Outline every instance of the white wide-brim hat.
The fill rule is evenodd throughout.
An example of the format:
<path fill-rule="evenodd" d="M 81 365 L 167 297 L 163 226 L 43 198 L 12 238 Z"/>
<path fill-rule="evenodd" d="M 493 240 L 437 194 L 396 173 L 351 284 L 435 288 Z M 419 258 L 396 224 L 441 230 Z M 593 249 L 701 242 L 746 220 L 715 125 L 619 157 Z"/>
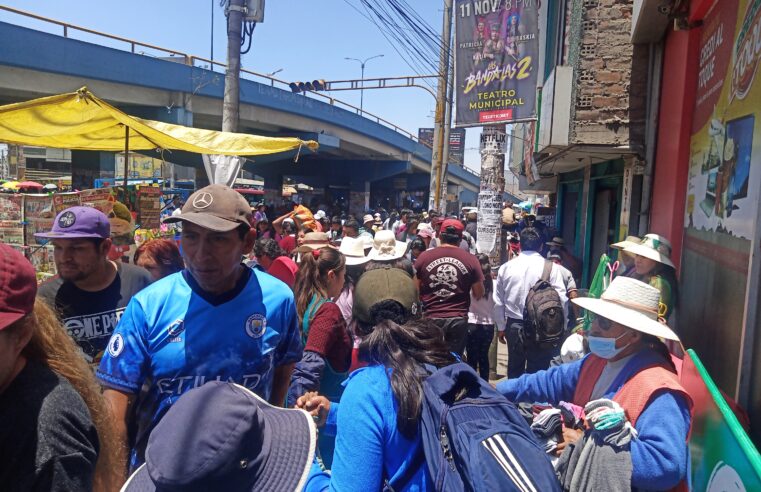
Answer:
<path fill-rule="evenodd" d="M 386 261 L 395 260 L 403 257 L 407 249 L 407 243 L 401 242 L 396 240 L 392 231 L 388 230 L 383 230 L 376 232 L 373 241 L 373 246 L 367 257 L 371 260 Z"/>
<path fill-rule="evenodd" d="M 647 258 L 652 260 L 669 266 L 673 268 L 674 265 L 670 258 L 671 250 L 671 244 L 664 238 L 656 234 L 646 234 L 640 244 L 625 246 L 624 251 Z"/>
<path fill-rule="evenodd" d="M 666 325 L 658 321 L 659 315 L 660 291 L 656 288 L 630 277 L 616 277 L 599 299 L 593 298 L 576 298 L 571 301 L 584 309 L 634 330 L 661 338 L 670 340 L 679 341 L 679 337 Z"/>
<path fill-rule="evenodd" d="M 637 245 L 643 241 L 639 237 L 635 236 L 627 236 L 624 241 L 617 242 L 610 245 L 611 248 L 619 250 L 623 250 L 627 247 Z"/>
<path fill-rule="evenodd" d="M 360 238 L 344 237 L 341 242 L 339 250 L 344 256 L 346 265 L 351 266 L 364 264 L 370 260 L 370 258 L 365 256 L 364 251 L 364 241 Z"/>

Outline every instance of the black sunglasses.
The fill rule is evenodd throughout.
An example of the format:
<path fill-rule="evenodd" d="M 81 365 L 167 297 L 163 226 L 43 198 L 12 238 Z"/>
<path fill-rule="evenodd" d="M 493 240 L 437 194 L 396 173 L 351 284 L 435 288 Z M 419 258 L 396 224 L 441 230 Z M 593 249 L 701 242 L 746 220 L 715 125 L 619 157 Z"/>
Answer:
<path fill-rule="evenodd" d="M 590 323 L 596 320 L 600 328 L 604 331 L 608 331 L 612 326 L 613 322 L 609 319 L 598 315 L 590 311 L 587 311 L 587 315 L 590 321 Z"/>

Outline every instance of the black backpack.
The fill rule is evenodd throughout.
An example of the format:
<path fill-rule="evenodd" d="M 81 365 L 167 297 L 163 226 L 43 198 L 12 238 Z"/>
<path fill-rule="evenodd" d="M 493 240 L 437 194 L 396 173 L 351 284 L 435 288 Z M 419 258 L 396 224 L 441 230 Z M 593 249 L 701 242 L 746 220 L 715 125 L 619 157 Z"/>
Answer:
<path fill-rule="evenodd" d="M 563 307 L 560 296 L 551 284 L 550 279 L 553 263 L 546 259 L 541 278 L 532 286 L 527 295 L 523 315 L 525 339 L 529 343 L 546 346 L 551 345 L 559 345 L 564 339 L 566 322 Z"/>

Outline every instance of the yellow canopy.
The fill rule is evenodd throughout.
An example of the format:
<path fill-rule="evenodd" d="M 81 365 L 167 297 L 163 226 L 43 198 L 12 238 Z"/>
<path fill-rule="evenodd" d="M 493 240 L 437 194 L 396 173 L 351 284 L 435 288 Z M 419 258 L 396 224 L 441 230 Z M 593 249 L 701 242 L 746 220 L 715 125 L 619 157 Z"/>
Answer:
<path fill-rule="evenodd" d="M 319 147 L 315 141 L 306 141 L 296 138 L 277 138 L 193 128 L 143 119 L 128 115 L 93 95 L 85 86 L 75 92 L 46 97 L 20 103 L 0 106 L 0 141 L 16 144 L 68 149 L 119 152 L 125 149 L 125 126 L 129 128 L 129 150 L 149 150 L 158 148 L 170 150 L 180 150 L 204 154 L 218 154 L 242 156 L 263 155 L 291 151 L 305 146 L 314 151 Z"/>

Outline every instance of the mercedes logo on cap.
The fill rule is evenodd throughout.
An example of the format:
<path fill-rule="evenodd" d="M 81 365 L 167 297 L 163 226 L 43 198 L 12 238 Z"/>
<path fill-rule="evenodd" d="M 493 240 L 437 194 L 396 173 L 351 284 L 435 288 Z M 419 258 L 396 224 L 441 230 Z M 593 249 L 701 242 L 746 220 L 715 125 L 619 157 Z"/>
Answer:
<path fill-rule="evenodd" d="M 204 209 L 208 207 L 212 204 L 213 200 L 213 196 L 208 192 L 204 192 L 199 194 L 193 199 L 192 204 L 194 208 L 199 209 Z"/>

